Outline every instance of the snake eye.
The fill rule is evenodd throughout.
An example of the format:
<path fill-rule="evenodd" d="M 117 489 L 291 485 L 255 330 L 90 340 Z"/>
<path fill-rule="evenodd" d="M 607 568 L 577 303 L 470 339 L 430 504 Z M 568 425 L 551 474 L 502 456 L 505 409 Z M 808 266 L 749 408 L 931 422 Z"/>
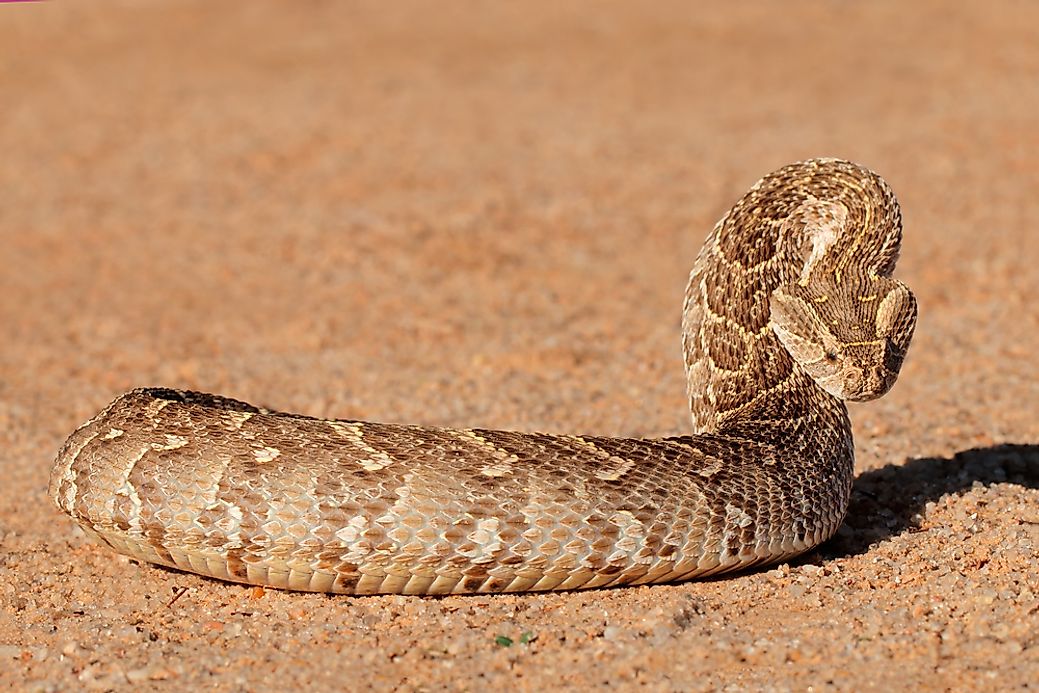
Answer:
<path fill-rule="evenodd" d="M 835 363 L 838 359 L 837 353 L 831 350 L 827 350 L 824 355 L 825 360 L 830 363 Z"/>

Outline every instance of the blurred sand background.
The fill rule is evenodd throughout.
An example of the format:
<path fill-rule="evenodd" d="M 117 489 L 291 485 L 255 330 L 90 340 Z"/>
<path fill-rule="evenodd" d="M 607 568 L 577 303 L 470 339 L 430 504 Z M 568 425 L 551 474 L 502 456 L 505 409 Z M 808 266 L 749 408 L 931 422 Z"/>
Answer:
<path fill-rule="evenodd" d="M 1015 690 L 1039 680 L 1039 356 L 1039 5 L 1027 2 L 453 3 L 239 2 L 61 2 L 0 5 L 0 530 L 0 685 L 23 690 L 259 690 L 292 688 L 434 690 L 644 689 L 649 690 Z M 904 205 L 905 241 L 898 274 L 919 296 L 921 318 L 903 377 L 888 397 L 853 409 L 859 470 L 851 511 L 839 537 L 797 563 L 719 581 L 569 594 L 429 599 L 392 597 L 351 598 L 257 590 L 137 564 L 86 541 L 45 496 L 49 467 L 64 436 L 124 389 L 157 384 L 218 392 L 275 408 L 328 417 L 619 435 L 680 434 L 688 429 L 679 344 L 681 296 L 693 257 L 716 219 L 762 174 L 791 161 L 821 155 L 849 157 L 885 175 Z"/>

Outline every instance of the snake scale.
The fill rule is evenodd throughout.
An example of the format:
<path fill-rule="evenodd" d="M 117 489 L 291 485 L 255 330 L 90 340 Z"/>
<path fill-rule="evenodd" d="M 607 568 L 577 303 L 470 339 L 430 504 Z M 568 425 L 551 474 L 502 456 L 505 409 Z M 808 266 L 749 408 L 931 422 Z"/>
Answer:
<path fill-rule="evenodd" d="M 757 182 L 718 222 L 695 261 L 685 295 L 682 339 L 694 433 L 656 440 L 467 429 L 463 430 L 316 418 L 271 411 L 221 396 L 168 389 L 137 389 L 122 395 L 74 432 L 59 451 L 51 476 L 50 495 L 91 537 L 130 557 L 225 580 L 298 590 L 359 594 L 383 593 L 426 594 L 559 590 L 681 581 L 786 560 L 823 542 L 837 530 L 848 508 L 855 457 L 846 400 L 863 401 L 884 395 L 897 376 L 916 324 L 916 302 L 908 287 L 891 277 L 901 244 L 901 216 L 895 197 L 879 175 L 845 160 L 815 159 L 785 166 Z"/>

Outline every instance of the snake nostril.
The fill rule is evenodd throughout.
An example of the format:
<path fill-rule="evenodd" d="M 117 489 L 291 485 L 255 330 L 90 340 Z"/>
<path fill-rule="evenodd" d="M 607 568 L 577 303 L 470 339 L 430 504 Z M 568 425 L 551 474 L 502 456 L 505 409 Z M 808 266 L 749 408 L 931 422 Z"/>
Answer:
<path fill-rule="evenodd" d="M 878 397 L 883 394 L 889 389 L 892 382 L 892 378 L 890 372 L 882 366 L 876 366 L 868 370 L 864 375 L 863 392 L 871 393 L 873 396 Z"/>
<path fill-rule="evenodd" d="M 887 371 L 891 373 L 897 373 L 900 369 L 904 356 L 904 351 L 896 346 L 889 340 L 884 352 L 884 366 Z"/>

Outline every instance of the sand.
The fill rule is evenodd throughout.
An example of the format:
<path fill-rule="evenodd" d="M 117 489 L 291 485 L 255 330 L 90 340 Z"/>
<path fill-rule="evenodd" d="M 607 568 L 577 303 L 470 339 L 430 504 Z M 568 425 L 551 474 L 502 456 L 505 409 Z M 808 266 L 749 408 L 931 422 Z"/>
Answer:
<path fill-rule="evenodd" d="M 1034 354 L 1039 325 L 1039 6 L 1029 3 L 872 2 L 692 3 L 350 3 L 61 2 L 0 5 L 0 545 L 0 686 L 29 691 L 346 689 L 447 690 L 1011 690 L 1034 686 L 1039 674 L 1039 358 Z M 694 256 L 713 223 L 759 176 L 790 161 L 821 155 L 849 157 L 884 174 L 903 202 L 906 240 L 897 275 L 917 291 L 921 316 L 909 357 L 894 391 L 877 402 L 854 406 L 858 477 L 848 519 L 836 539 L 792 564 L 708 582 L 563 594 L 435 598 L 333 597 L 249 588 L 138 564 L 93 544 L 52 506 L 45 489 L 54 452 L 75 427 L 126 388 L 156 384 L 218 392 L 279 409 L 331 417 L 633 436 L 688 431 L 678 335 L 682 292 Z"/>

